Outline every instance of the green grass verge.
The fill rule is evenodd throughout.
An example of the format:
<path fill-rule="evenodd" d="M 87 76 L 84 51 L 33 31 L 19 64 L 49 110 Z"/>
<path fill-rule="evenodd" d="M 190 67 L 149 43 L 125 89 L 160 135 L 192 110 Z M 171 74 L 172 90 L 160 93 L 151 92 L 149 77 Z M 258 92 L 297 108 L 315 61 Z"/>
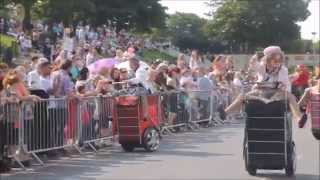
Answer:
<path fill-rule="evenodd" d="M 1 47 L 0 53 L 0 57 L 4 54 L 5 50 L 10 49 L 11 53 L 12 52 L 14 57 L 17 57 L 18 55 L 18 44 L 16 43 L 16 39 L 10 36 L 5 35 L 1 34 L 0 35 L 0 49 Z"/>
<path fill-rule="evenodd" d="M 158 50 L 153 50 L 146 49 L 142 50 L 141 56 L 144 61 L 148 62 L 152 62 L 158 59 L 163 60 L 161 61 L 165 61 L 174 62 L 175 61 L 177 57 L 169 55 L 169 54 L 162 52 Z"/>
<path fill-rule="evenodd" d="M 15 40 L 15 38 L 5 35 L 0 34 L 0 44 L 1 46 L 6 48 L 14 46 L 13 45 L 13 43 L 17 42 Z"/>

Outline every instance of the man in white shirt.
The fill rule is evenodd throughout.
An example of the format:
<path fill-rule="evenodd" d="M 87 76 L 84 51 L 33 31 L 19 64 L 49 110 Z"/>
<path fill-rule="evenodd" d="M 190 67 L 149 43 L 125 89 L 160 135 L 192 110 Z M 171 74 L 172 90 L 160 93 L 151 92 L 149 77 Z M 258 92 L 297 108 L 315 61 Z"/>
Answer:
<path fill-rule="evenodd" d="M 52 88 L 52 84 L 50 74 L 51 76 L 51 64 L 49 62 L 45 62 L 41 64 L 40 67 L 41 71 L 40 76 L 39 80 L 40 78 L 40 89 L 44 90 L 45 91 L 47 92 L 45 93 L 51 94 Z"/>
<path fill-rule="evenodd" d="M 146 87 L 146 83 L 148 71 L 148 68 L 144 67 L 145 66 L 140 66 L 140 64 L 139 60 L 135 57 L 131 57 L 128 61 L 129 62 L 129 66 L 132 73 L 132 78 L 127 81 L 133 84 L 141 84 L 145 87 Z"/>
<path fill-rule="evenodd" d="M 48 60 L 44 58 L 40 58 L 39 61 L 39 62 L 36 66 L 36 68 L 32 71 L 28 73 L 27 77 L 28 87 L 32 89 L 40 89 L 41 85 L 40 86 L 40 81 L 41 67 L 44 62 L 48 62 Z"/>

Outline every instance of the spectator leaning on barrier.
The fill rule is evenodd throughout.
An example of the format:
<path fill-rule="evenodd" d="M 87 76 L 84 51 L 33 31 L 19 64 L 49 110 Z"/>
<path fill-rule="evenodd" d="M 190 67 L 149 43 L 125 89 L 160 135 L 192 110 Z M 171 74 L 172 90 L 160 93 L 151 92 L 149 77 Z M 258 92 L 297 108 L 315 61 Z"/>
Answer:
<path fill-rule="evenodd" d="M 48 95 L 51 94 L 52 94 L 52 90 L 51 75 L 51 70 L 52 68 L 50 62 L 46 61 L 45 62 L 41 62 L 39 65 L 40 73 L 40 89 L 44 90 Z"/>
<path fill-rule="evenodd" d="M 196 93 L 197 97 L 200 107 L 201 113 L 199 113 L 203 116 L 207 116 L 209 111 L 210 106 L 209 101 L 210 103 L 210 95 L 211 91 L 213 88 L 210 80 L 206 77 L 205 78 L 206 70 L 204 67 L 200 67 L 196 69 L 197 83 L 196 81 L 197 86 L 197 90 L 202 91 L 198 93 Z"/>
<path fill-rule="evenodd" d="M 16 70 L 20 78 L 25 85 L 27 84 L 27 71 L 25 67 L 21 65 L 22 66 L 18 66 L 13 70 Z"/>
<path fill-rule="evenodd" d="M 140 84 L 144 86 L 144 87 L 148 87 L 146 86 L 147 72 L 149 70 L 142 66 L 140 66 L 140 62 L 138 58 L 136 57 L 131 57 L 129 60 L 129 64 L 131 71 L 132 69 L 133 74 L 133 78 L 132 78 L 127 81 L 133 84 Z"/>
<path fill-rule="evenodd" d="M 15 95 L 20 101 L 29 100 L 33 100 L 35 101 L 40 99 L 39 97 L 32 95 L 31 95 L 25 86 L 21 78 L 21 77 L 17 71 L 18 70 L 9 70 L 9 71 L 5 76 L 3 80 L 3 84 L 5 93 Z"/>
<path fill-rule="evenodd" d="M 63 97 L 67 96 L 74 95 L 74 85 L 70 77 L 69 73 L 72 66 L 72 62 L 69 60 L 63 60 L 60 64 L 60 69 L 52 73 L 52 83 L 53 93 L 56 98 Z"/>
<path fill-rule="evenodd" d="M 171 87 L 173 89 L 178 90 L 180 87 L 179 81 L 180 77 L 180 69 L 178 67 L 174 66 L 169 66 L 167 80 L 167 86 Z"/>
<path fill-rule="evenodd" d="M 27 77 L 28 87 L 29 88 L 36 89 L 40 89 L 40 79 L 41 69 L 40 64 L 42 64 L 44 62 L 48 61 L 48 60 L 44 58 L 40 58 L 38 64 L 36 65 L 34 70 L 28 73 Z"/>

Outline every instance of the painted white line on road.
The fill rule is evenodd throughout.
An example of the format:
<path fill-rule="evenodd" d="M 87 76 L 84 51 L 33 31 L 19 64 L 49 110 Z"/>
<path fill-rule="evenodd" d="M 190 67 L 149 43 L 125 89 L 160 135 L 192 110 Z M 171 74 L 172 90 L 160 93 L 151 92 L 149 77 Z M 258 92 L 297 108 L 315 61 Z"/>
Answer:
<path fill-rule="evenodd" d="M 298 159 L 296 160 L 300 160 L 303 159 L 303 155 L 302 154 L 298 154 L 296 158 Z"/>

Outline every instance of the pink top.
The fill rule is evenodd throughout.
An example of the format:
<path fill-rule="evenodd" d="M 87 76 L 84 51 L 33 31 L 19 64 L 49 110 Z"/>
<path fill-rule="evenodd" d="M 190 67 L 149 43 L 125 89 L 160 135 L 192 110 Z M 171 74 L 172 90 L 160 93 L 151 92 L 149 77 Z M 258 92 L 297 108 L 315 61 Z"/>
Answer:
<path fill-rule="evenodd" d="M 316 93 L 309 93 L 310 97 L 309 106 L 310 107 L 309 111 L 311 116 L 312 126 L 313 129 L 320 129 L 320 93 L 314 94 Z"/>

